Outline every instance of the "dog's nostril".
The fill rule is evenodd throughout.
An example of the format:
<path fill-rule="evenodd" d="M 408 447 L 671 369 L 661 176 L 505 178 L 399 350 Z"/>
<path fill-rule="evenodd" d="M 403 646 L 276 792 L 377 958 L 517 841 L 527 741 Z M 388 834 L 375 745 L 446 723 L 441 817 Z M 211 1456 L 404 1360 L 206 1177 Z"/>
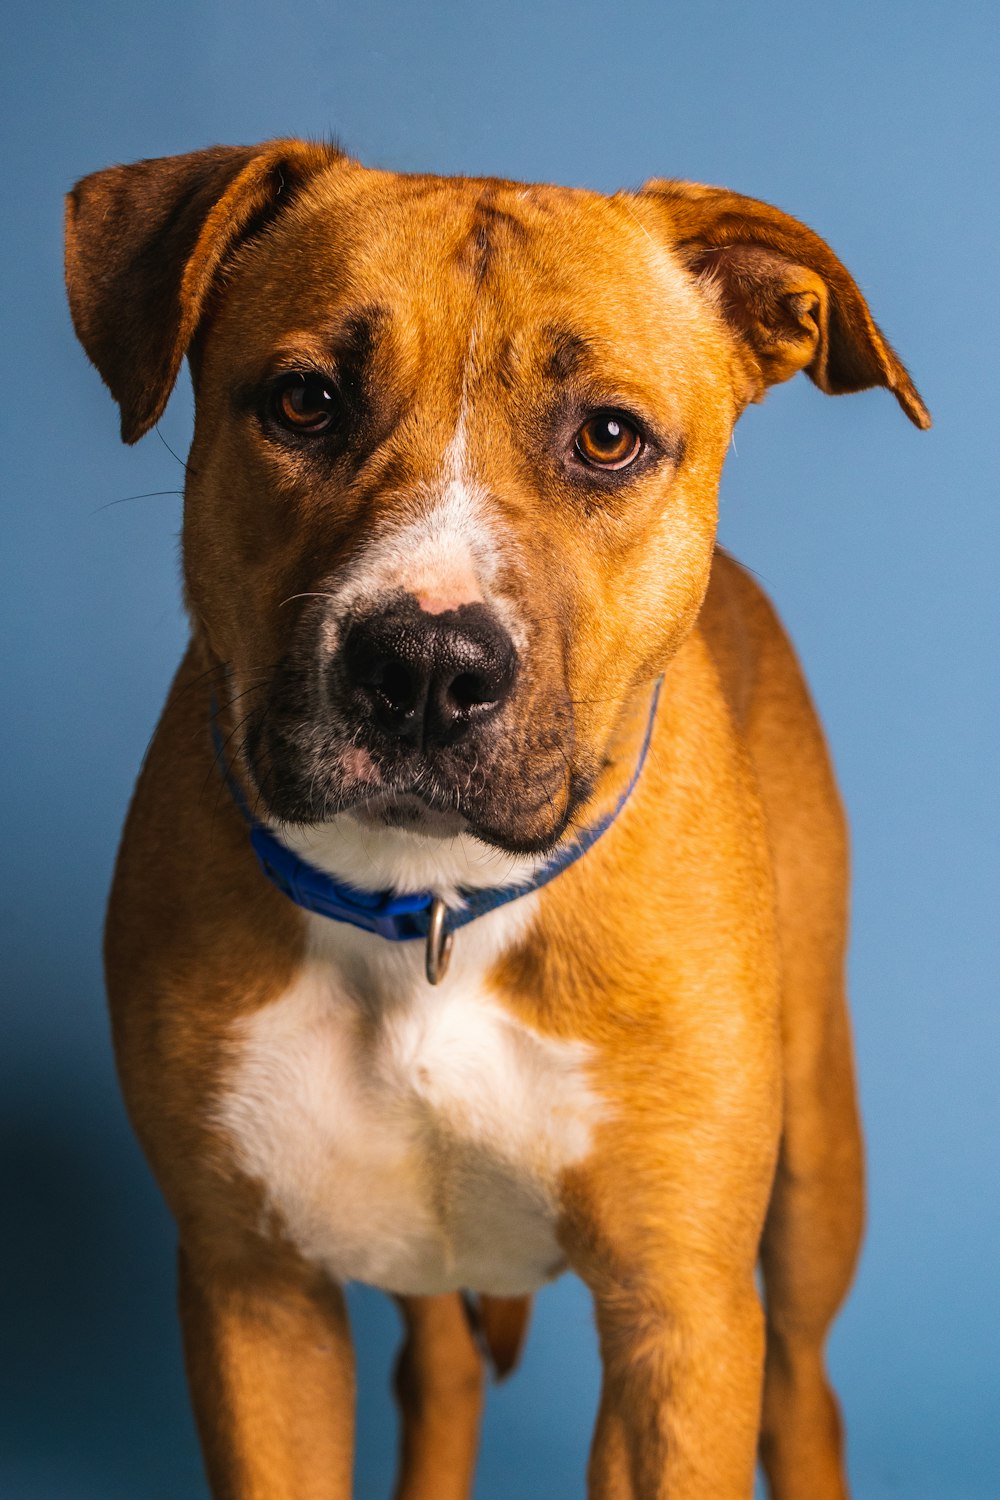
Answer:
<path fill-rule="evenodd" d="M 391 661 L 384 664 L 379 681 L 373 684 L 391 707 L 402 709 L 410 707 L 418 695 L 414 674 L 405 663 Z"/>
<path fill-rule="evenodd" d="M 492 701 L 496 695 L 492 687 L 478 674 L 471 672 L 462 672 L 447 687 L 447 697 L 456 709 L 463 711 Z"/>

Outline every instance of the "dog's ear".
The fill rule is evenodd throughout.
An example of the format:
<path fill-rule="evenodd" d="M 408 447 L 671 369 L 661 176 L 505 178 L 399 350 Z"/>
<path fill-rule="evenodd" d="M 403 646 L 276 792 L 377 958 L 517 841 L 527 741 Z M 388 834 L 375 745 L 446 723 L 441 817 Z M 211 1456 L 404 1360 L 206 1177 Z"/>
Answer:
<path fill-rule="evenodd" d="M 132 444 L 161 416 L 223 259 L 235 245 L 270 222 L 306 180 L 341 157 L 334 147 L 276 140 L 262 146 L 217 148 L 111 168 L 83 178 L 66 198 L 66 276 L 71 313 L 78 337 L 119 405 L 123 440 Z"/>
<path fill-rule="evenodd" d="M 719 301 L 719 306 L 748 348 L 759 379 L 753 398 L 759 400 L 767 386 L 787 379 L 803 368 L 821 390 L 835 395 L 882 385 L 893 392 L 906 415 L 922 430 L 931 426 L 931 418 L 903 364 L 877 326 L 854 279 L 823 240 L 804 225 L 770 205 L 722 189 L 679 181 L 653 180 L 636 197 L 653 208 L 660 231 L 666 233 L 672 248 Z"/>

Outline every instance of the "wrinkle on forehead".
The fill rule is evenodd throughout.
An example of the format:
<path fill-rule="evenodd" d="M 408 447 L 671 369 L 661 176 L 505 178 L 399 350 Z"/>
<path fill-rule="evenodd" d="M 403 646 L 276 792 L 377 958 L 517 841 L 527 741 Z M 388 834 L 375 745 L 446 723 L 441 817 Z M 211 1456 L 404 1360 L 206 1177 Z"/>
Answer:
<path fill-rule="evenodd" d="M 430 312 L 436 326 L 431 347 L 437 356 L 442 335 L 459 358 L 486 294 L 494 314 L 520 321 L 522 313 L 550 322 L 565 322 L 569 307 L 579 307 L 585 324 L 593 317 L 608 332 L 620 309 L 630 323 L 661 299 L 682 314 L 704 306 L 683 265 L 644 223 L 639 206 L 625 193 L 611 197 L 587 191 L 486 179 L 413 178 L 355 168 L 326 174 L 292 206 L 289 218 L 309 234 L 308 252 L 319 251 L 335 297 L 385 300 L 402 310 Z"/>
<path fill-rule="evenodd" d="M 458 249 L 456 260 L 460 267 L 469 271 L 478 286 L 484 282 L 495 259 L 505 245 L 523 243 L 531 233 L 528 227 L 508 206 L 500 204 L 495 188 L 485 189 L 474 208 L 472 222 L 465 240 Z"/>

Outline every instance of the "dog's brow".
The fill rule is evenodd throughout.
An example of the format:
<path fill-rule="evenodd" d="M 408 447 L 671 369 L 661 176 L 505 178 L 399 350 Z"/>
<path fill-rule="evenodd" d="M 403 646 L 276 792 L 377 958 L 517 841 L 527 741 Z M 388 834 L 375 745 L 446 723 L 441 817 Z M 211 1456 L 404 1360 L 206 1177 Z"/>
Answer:
<path fill-rule="evenodd" d="M 370 359 L 381 334 L 389 321 L 389 311 L 380 305 L 370 304 L 345 309 L 338 314 L 334 322 L 319 337 L 337 364 L 349 364 L 356 367 L 365 363 Z"/>
<path fill-rule="evenodd" d="M 484 189 L 475 206 L 472 223 L 467 236 L 458 250 L 458 262 L 472 273 L 477 283 L 482 284 L 485 280 L 501 245 L 521 242 L 528 238 L 530 232 L 527 225 L 507 206 L 499 199 L 495 185 L 491 184 Z"/>
<path fill-rule="evenodd" d="M 590 341 L 583 335 L 576 331 L 564 328 L 548 328 L 545 333 L 550 347 L 550 371 L 557 380 L 564 381 L 579 370 L 586 360 L 591 348 Z"/>
<path fill-rule="evenodd" d="M 241 384 L 234 392 L 234 403 L 239 407 L 255 400 L 258 382 L 308 367 L 338 370 L 358 374 L 369 364 L 383 332 L 391 319 L 388 310 L 380 305 L 369 304 L 345 308 L 324 326 L 305 334 L 294 334 L 273 350 L 256 377 Z"/>

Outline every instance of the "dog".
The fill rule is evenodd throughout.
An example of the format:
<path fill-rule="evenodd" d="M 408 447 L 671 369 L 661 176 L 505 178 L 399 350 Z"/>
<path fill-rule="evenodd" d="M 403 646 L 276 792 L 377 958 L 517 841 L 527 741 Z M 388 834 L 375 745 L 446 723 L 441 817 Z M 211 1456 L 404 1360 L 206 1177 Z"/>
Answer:
<path fill-rule="evenodd" d="M 838 1410 L 824 1370 L 823 1340 L 851 1279 L 862 1225 L 862 1157 L 844 987 L 846 833 L 825 742 L 790 644 L 758 584 L 715 545 L 717 485 L 734 424 L 745 407 L 800 370 L 829 394 L 884 386 L 920 429 L 929 413 L 846 268 L 815 233 L 777 209 L 726 190 L 665 179 L 619 194 L 367 170 L 331 145 L 284 140 L 117 166 L 84 178 L 68 196 L 67 269 L 71 313 L 82 344 L 120 406 L 123 440 L 133 443 L 159 419 L 186 354 L 197 400 L 183 519 L 183 577 L 192 637 L 138 780 L 113 881 L 105 960 L 118 1066 L 129 1114 L 178 1225 L 180 1302 L 187 1369 L 211 1490 L 219 1500 L 345 1500 L 352 1486 L 353 1371 L 342 1286 L 357 1279 L 396 1297 L 407 1329 L 395 1376 L 403 1426 L 397 1500 L 457 1500 L 470 1495 L 486 1364 L 504 1374 L 517 1360 L 533 1291 L 569 1267 L 592 1292 L 604 1377 L 587 1481 L 593 1500 L 747 1500 L 759 1451 L 774 1500 L 840 1500 L 847 1495 Z"/>

